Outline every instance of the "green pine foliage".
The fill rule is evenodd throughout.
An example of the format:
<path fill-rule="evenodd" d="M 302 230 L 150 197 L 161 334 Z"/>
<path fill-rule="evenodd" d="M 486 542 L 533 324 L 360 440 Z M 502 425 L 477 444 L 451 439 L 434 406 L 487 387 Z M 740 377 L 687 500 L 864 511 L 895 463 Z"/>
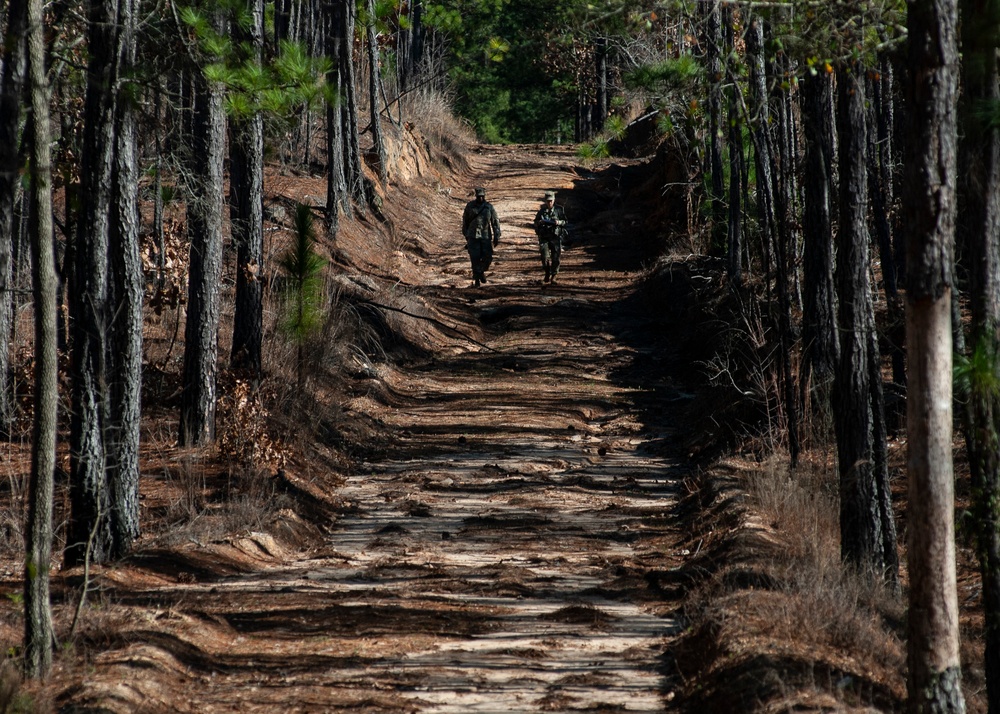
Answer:
<path fill-rule="evenodd" d="M 953 379 L 956 394 L 963 400 L 990 400 L 1000 397 L 1000 358 L 995 341 L 988 336 L 981 336 L 967 355 L 958 354 L 954 355 Z"/>
<path fill-rule="evenodd" d="M 577 156 L 585 163 L 609 157 L 610 151 L 607 140 L 602 138 L 597 138 L 593 142 L 580 144 L 577 148 Z"/>
<path fill-rule="evenodd" d="M 223 85 L 226 90 L 225 104 L 228 115 L 240 119 L 262 113 L 276 119 L 293 120 L 302 110 L 322 102 L 336 104 L 338 99 L 335 90 L 327 85 L 325 79 L 332 66 L 332 61 L 325 57 L 312 57 L 301 42 L 281 41 L 278 53 L 262 63 L 254 60 L 251 48 L 234 42 L 229 36 L 217 33 L 206 14 L 196 7 L 189 6 L 181 8 L 180 17 L 190 31 L 202 56 L 202 71 L 209 81 Z M 224 0 L 219 4 L 236 23 L 246 25 L 252 22 L 243 3 Z"/>
<path fill-rule="evenodd" d="M 624 74 L 624 83 L 627 88 L 634 89 L 642 89 L 656 93 L 668 91 L 691 91 L 703 80 L 704 70 L 704 65 L 689 53 L 675 58 L 668 59 L 658 63 L 640 66 Z"/>
<path fill-rule="evenodd" d="M 286 295 L 286 316 L 284 322 L 284 332 L 297 344 L 302 345 L 321 328 L 325 313 L 322 307 L 322 273 L 327 263 L 314 249 L 316 243 L 312 210 L 308 205 L 299 204 L 296 209 L 295 219 L 294 242 L 279 259 L 279 264 L 288 279 L 288 287 Z"/>

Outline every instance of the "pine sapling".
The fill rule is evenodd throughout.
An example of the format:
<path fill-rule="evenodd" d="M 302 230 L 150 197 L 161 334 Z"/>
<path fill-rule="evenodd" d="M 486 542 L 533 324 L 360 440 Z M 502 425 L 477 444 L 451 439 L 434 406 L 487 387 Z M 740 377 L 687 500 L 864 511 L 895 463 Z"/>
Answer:
<path fill-rule="evenodd" d="M 296 344 L 298 349 L 297 370 L 298 385 L 303 387 L 305 378 L 305 347 L 310 337 L 320 329 L 323 320 L 322 297 L 322 272 L 327 263 L 314 249 L 315 237 L 312 212 L 308 205 L 298 204 L 296 210 L 293 243 L 278 261 L 289 279 L 287 295 L 287 314 L 284 323 L 284 330 Z"/>

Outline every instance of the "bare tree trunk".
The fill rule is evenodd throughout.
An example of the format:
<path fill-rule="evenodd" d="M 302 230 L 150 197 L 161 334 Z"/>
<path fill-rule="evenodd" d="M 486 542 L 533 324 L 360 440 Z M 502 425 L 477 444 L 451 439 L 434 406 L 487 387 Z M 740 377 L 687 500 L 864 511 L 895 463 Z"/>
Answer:
<path fill-rule="evenodd" d="M 341 118 L 342 125 L 344 172 L 350 196 L 360 206 L 366 205 L 367 201 L 361 158 L 358 122 L 357 94 L 353 54 L 353 42 L 356 23 L 356 5 L 352 2 L 345 2 L 342 11 L 340 33 L 342 40 L 340 44 Z"/>
<path fill-rule="evenodd" d="M 907 343 L 909 359 L 907 424 L 908 428 L 909 534 L 908 558 L 910 581 L 908 626 L 909 708 L 912 712 L 965 712 L 961 683 L 953 516 L 951 295 L 953 275 L 952 264 L 955 219 L 956 151 L 956 103 L 958 82 L 957 11 L 955 0 L 917 0 L 909 4 L 907 21 L 910 40 L 908 87 L 909 143 L 903 211 L 909 243 L 907 253 Z"/>
<path fill-rule="evenodd" d="M 336 236 L 340 215 L 351 215 L 351 206 L 344 169 L 344 143 L 340 107 L 328 103 L 326 110 L 327 146 L 326 152 L 327 166 L 327 194 L 325 214 L 325 228 L 328 235 L 332 237 Z M 341 28 L 343 21 L 340 15 L 344 10 L 344 3 L 332 2 L 327 4 L 325 18 L 327 25 L 326 31 L 327 55 L 332 58 L 331 67 L 327 77 L 327 83 L 341 96 L 341 68 L 339 60 L 342 45 Z"/>
<path fill-rule="evenodd" d="M 52 195 L 49 118 L 49 97 L 45 58 L 44 30 L 41 0 L 29 0 L 27 12 L 27 38 L 32 116 L 31 207 L 31 233 L 34 262 L 35 356 L 35 406 L 25 570 L 25 621 L 24 666 L 27 677 L 44 677 L 50 669 L 52 662 L 53 627 L 49 594 L 49 572 L 51 567 L 53 486 L 56 452 L 58 381 L 57 376 L 56 286 L 52 220 Z"/>
<path fill-rule="evenodd" d="M 838 125 L 840 140 L 840 220 L 837 255 L 837 288 L 841 349 L 834 389 L 834 418 L 837 437 L 841 504 L 841 549 L 844 560 L 863 571 L 884 574 L 887 564 L 876 459 L 876 416 L 873 412 L 872 357 L 876 356 L 874 316 L 869 277 L 865 144 L 864 94 L 857 64 L 841 69 L 838 75 Z"/>
<path fill-rule="evenodd" d="M 734 287 L 741 287 L 743 283 L 743 210 L 742 205 L 745 156 L 742 135 L 742 123 L 738 101 L 739 87 L 735 79 L 733 60 L 729 59 L 725 63 L 724 70 L 728 85 L 727 98 L 727 117 L 728 121 L 730 181 L 728 197 L 729 212 L 727 226 L 727 276 Z M 733 9 L 727 6 L 722 15 L 724 46 L 727 56 L 731 57 L 730 51 L 734 45 Z"/>
<path fill-rule="evenodd" d="M 412 88 L 415 84 L 416 77 L 422 60 L 426 29 L 423 23 L 423 0 L 412 0 L 408 5 L 409 10 L 408 14 L 409 24 L 408 29 L 397 31 L 398 43 L 398 56 L 399 82 L 398 91 L 402 93 Z"/>
<path fill-rule="evenodd" d="M 369 115 L 373 144 L 372 150 L 376 163 L 376 170 L 380 181 L 383 185 L 387 179 L 386 152 L 381 120 L 378 108 L 381 82 L 380 77 L 379 49 L 377 45 L 375 0 L 367 0 L 367 8 L 368 20 L 366 26 L 366 42 L 368 53 L 369 75 Z"/>
<path fill-rule="evenodd" d="M 139 450 L 141 409 L 142 341 L 144 277 L 139 245 L 138 168 L 136 153 L 136 121 L 131 101 L 116 101 L 116 124 L 112 211 L 109 238 L 109 284 L 108 385 L 109 415 L 106 439 L 109 498 L 112 544 L 111 557 L 121 557 L 128 553 L 139 534 Z M 131 74 L 135 61 L 135 0 L 117 0 L 117 49 L 123 77 Z"/>
<path fill-rule="evenodd" d="M 706 60 L 708 68 L 709 164 L 712 192 L 713 231 L 719 231 L 723 225 L 724 207 L 724 173 L 722 157 L 722 86 L 723 74 L 721 54 L 722 44 L 721 13 L 718 2 L 713 0 L 706 8 L 707 55 Z"/>
<path fill-rule="evenodd" d="M 153 88 L 154 96 L 154 117 L 155 146 L 153 196 L 153 225 L 152 230 L 157 248 L 157 268 L 156 287 L 157 291 L 162 290 L 164 285 L 166 264 L 166 253 L 164 221 L 163 178 L 163 162 L 164 148 L 163 133 L 161 129 L 161 108 L 163 92 L 163 85 L 159 83 Z"/>
<path fill-rule="evenodd" d="M 787 164 L 776 165 L 769 119 L 770 115 L 765 73 L 763 24 L 760 18 L 752 17 L 747 21 L 746 44 L 750 64 L 752 133 L 756 159 L 756 177 L 762 240 L 765 245 L 774 246 L 775 260 L 775 282 L 778 301 L 777 325 L 779 338 L 779 363 L 783 409 L 785 413 L 789 454 L 792 467 L 796 465 L 800 449 L 798 420 L 791 360 L 791 306 L 788 284 L 792 262 L 788 251 L 789 232 L 787 228 L 785 197 L 779 193 L 777 175 Z"/>
<path fill-rule="evenodd" d="M 596 107 L 597 114 L 594 120 L 594 128 L 597 133 L 603 131 L 610 104 L 608 88 L 608 56 L 609 52 L 608 41 L 606 37 L 596 37 L 594 49 L 595 63 Z"/>
<path fill-rule="evenodd" d="M 892 235 L 889 214 L 891 206 L 892 186 L 886 182 L 890 175 L 889 169 L 885 164 L 889 158 L 888 154 L 883 148 L 883 142 L 888 140 L 886 118 L 883 111 L 882 85 L 881 80 L 869 77 L 866 85 L 872 97 L 868 107 L 868 170 L 869 190 L 872 206 L 872 215 L 882 269 L 882 282 L 886 301 L 889 326 L 888 332 L 893 381 L 899 384 L 905 384 L 904 345 L 900 338 L 905 339 L 905 330 L 897 329 L 905 320 L 902 308 L 902 302 L 897 287 Z"/>
<path fill-rule="evenodd" d="M 90 2 L 88 46 L 90 51 L 85 112 L 84 139 L 81 174 L 81 197 L 86 195 L 76 235 L 74 277 L 71 295 L 73 380 L 70 442 L 71 516 L 64 558 L 68 566 L 83 563 L 89 546 L 94 562 L 104 562 L 110 557 L 112 545 L 106 472 L 107 458 L 105 438 L 109 418 L 107 392 L 108 323 L 109 319 L 108 290 L 109 242 L 115 126 L 115 86 L 119 77 L 115 38 L 116 8 L 100 0 Z"/>
<path fill-rule="evenodd" d="M 179 445 L 205 445 L 215 440 L 215 424 L 218 338 L 222 257 L 222 208 L 224 204 L 223 161 L 225 146 L 225 120 L 223 112 L 221 88 L 207 82 L 198 71 L 194 96 L 193 129 L 190 135 L 192 146 L 192 174 L 194 183 L 188 203 L 188 231 L 190 239 L 190 259 L 187 314 L 179 434 Z"/>
<path fill-rule="evenodd" d="M 15 416 L 15 403 L 10 372 L 10 339 L 13 315 L 13 262 L 15 227 L 15 206 L 19 187 L 20 169 L 23 163 L 21 152 L 21 135 L 22 103 L 27 61 L 27 0 L 11 0 L 8 10 L 8 22 L 6 30 L 7 43 L 3 59 L 3 71 L 0 80 L 0 438 L 11 438 Z"/>
<path fill-rule="evenodd" d="M 819 414 L 828 413 L 835 370 L 839 357 L 839 338 L 836 321 L 833 238 L 831 223 L 831 194 L 833 142 L 831 74 L 820 73 L 805 77 L 802 86 L 803 120 L 805 132 L 804 239 L 804 286 L 805 290 L 802 335 L 803 349 L 800 385 L 803 391 L 811 385 L 813 400 Z"/>
<path fill-rule="evenodd" d="M 1000 17 L 1000 3 L 996 0 L 963 0 L 962 5 L 962 93 L 960 105 L 961 138 L 959 148 L 958 240 L 966 256 L 971 314 L 969 344 L 977 359 L 986 358 L 992 364 L 1000 352 L 1000 165 L 1000 130 L 981 116 L 980 108 L 1000 102 L 1000 83 L 995 39 Z M 970 467 L 977 548 L 983 588 L 984 627 L 984 664 L 989 712 L 1000 712 L 1000 513 L 995 506 L 1000 500 L 1000 458 L 996 446 L 1000 440 L 1000 400 L 994 391 L 973 384 L 966 399 L 960 400 Z"/>
<path fill-rule="evenodd" d="M 230 216 L 232 237 L 237 249 L 235 310 L 231 356 L 231 368 L 248 373 L 255 380 L 260 376 L 262 365 L 263 313 L 263 293 L 261 277 L 263 273 L 263 166 L 264 160 L 263 119 L 259 112 L 250 117 L 230 120 Z M 263 46 L 264 4 L 262 0 L 247 0 L 247 11 L 254 20 L 248 29 L 235 23 L 234 33 L 252 48 L 252 57 L 242 58 L 259 64 L 262 59 Z"/>

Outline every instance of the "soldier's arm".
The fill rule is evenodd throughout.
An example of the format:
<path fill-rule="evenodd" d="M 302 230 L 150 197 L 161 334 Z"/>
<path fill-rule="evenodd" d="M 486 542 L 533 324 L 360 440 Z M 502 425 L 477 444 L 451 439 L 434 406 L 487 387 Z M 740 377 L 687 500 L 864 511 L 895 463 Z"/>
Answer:
<path fill-rule="evenodd" d="M 491 220 L 493 228 L 494 238 L 499 240 L 501 233 L 501 228 L 498 215 L 495 209 L 491 207 Z"/>

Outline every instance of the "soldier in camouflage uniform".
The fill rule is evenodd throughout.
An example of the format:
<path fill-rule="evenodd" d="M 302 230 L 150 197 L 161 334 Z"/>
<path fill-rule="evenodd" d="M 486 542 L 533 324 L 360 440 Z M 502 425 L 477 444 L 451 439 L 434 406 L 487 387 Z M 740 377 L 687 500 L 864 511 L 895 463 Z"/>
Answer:
<path fill-rule="evenodd" d="M 486 189 L 478 186 L 475 190 L 475 199 L 466 205 L 463 215 L 463 231 L 471 261 L 474 281 L 476 286 L 487 282 L 485 272 L 490 266 L 493 256 L 493 248 L 498 244 L 501 233 L 498 216 L 493 206 L 486 200 Z"/>
<path fill-rule="evenodd" d="M 538 238 L 542 263 L 545 273 L 544 282 L 555 281 L 559 271 L 561 253 L 563 240 L 567 233 L 567 221 L 564 209 L 560 206 L 555 205 L 555 191 L 546 191 L 544 195 L 544 201 L 534 217 L 534 229 Z"/>

